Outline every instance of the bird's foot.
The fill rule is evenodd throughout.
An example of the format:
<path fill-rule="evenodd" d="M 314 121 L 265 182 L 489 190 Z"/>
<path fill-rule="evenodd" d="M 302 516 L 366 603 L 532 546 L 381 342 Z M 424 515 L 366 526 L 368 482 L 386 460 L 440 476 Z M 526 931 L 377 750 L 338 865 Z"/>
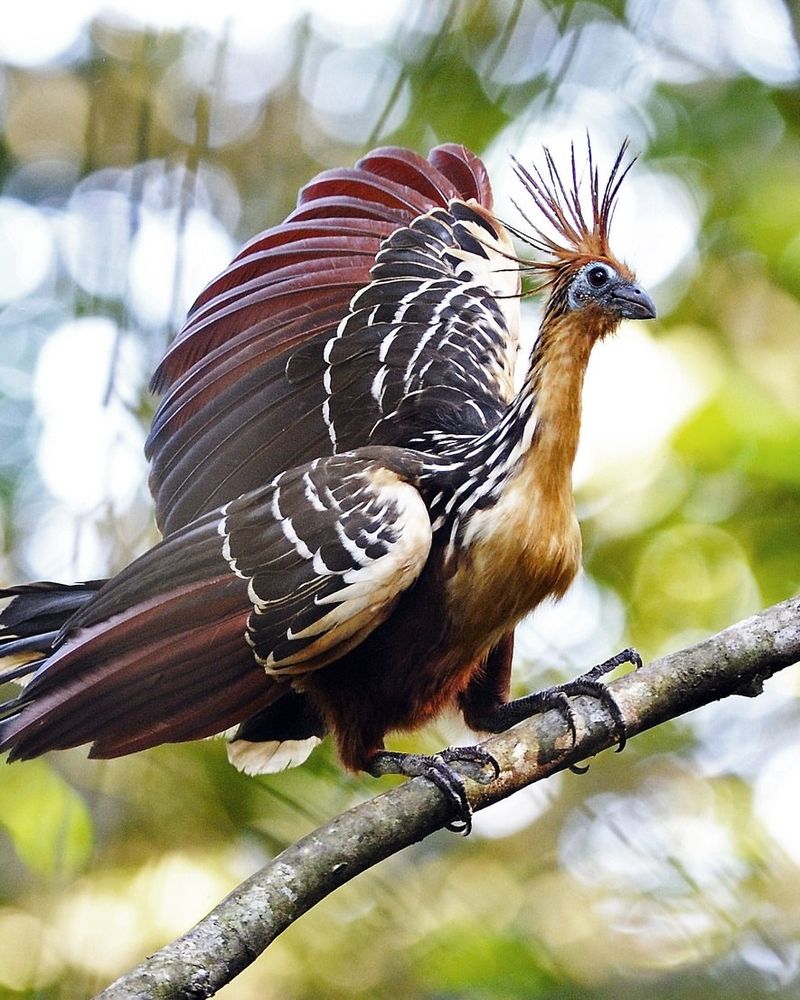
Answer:
<path fill-rule="evenodd" d="M 611 692 L 599 679 L 625 663 L 631 663 L 637 671 L 642 665 L 641 657 L 635 649 L 628 648 L 594 667 L 574 680 L 538 692 L 536 697 L 541 699 L 541 710 L 554 709 L 561 714 L 571 734 L 573 745 L 577 742 L 576 716 L 568 698 L 584 695 L 595 698 L 604 706 L 611 716 L 618 743 L 617 752 L 621 752 L 627 743 L 627 730 L 624 718 L 617 702 Z"/>
<path fill-rule="evenodd" d="M 373 775 L 399 774 L 409 777 L 425 777 L 444 793 L 452 805 L 456 817 L 446 824 L 447 829 L 469 835 L 472 827 L 472 809 L 468 799 L 462 773 L 479 783 L 488 784 L 499 776 L 500 768 L 495 758 L 479 746 L 450 747 L 434 755 L 406 753 L 380 750 L 371 757 L 367 770 Z"/>

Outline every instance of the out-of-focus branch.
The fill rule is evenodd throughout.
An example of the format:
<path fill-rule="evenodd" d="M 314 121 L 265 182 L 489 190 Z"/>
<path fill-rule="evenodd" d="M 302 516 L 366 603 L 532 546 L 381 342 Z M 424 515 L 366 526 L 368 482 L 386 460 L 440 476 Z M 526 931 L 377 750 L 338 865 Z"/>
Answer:
<path fill-rule="evenodd" d="M 332 891 L 366 869 L 444 826 L 449 817 L 449 807 L 434 787 L 418 777 L 342 814 L 283 851 L 277 858 L 238 887 L 189 932 L 154 955 L 103 991 L 95 1000 L 143 1000 L 210 997 L 252 962 L 285 928 Z M 754 696 L 761 692 L 763 681 L 779 670 L 800 660 L 800 598 L 794 598 L 757 614 L 696 645 L 664 657 L 610 685 L 631 736 L 711 702 L 734 694 Z M 613 722 L 598 702 L 587 697 L 574 700 L 578 729 L 576 744 L 572 746 L 561 716 L 549 711 L 483 743 L 501 765 L 500 777 L 487 786 L 469 782 L 471 802 L 476 811 L 614 744 Z"/>

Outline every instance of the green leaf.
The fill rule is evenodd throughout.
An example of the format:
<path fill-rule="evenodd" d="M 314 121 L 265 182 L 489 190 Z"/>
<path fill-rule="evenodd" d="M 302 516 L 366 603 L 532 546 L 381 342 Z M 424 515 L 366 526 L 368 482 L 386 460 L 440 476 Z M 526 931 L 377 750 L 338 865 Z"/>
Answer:
<path fill-rule="evenodd" d="M 92 846 L 92 824 L 87 806 L 75 790 L 44 761 L 34 760 L 7 770 L 0 785 L 0 824 L 7 832 L 20 859 L 32 870 L 43 875 L 72 873 L 84 867 L 90 857 Z"/>

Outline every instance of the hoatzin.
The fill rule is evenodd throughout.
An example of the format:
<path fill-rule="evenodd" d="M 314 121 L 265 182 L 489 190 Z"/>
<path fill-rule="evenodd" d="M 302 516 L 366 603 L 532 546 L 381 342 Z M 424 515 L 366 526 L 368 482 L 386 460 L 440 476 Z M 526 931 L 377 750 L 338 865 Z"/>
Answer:
<path fill-rule="evenodd" d="M 527 233 L 503 225 L 493 213 L 490 185 L 482 162 L 460 145 L 442 145 L 425 158 L 403 148 L 378 148 L 351 169 L 327 170 L 302 189 L 297 208 L 284 223 L 257 236 L 201 294 L 153 378 L 153 390 L 164 394 L 146 445 L 161 542 L 110 580 L 66 586 L 40 582 L 3 591 L 9 601 L 0 618 L 0 654 L 29 658 L 1 676 L 25 680 L 21 693 L 0 708 L 0 744 L 12 761 L 90 742 L 92 757 L 112 758 L 159 744 L 225 734 L 232 762 L 251 773 L 300 764 L 326 733 L 331 733 L 347 768 L 430 777 L 453 801 L 453 828 L 469 829 L 470 814 L 459 769 L 497 768 L 490 756 L 474 746 L 430 756 L 386 751 L 383 738 L 389 731 L 414 729 L 453 705 L 473 730 L 497 732 L 546 707 L 558 706 L 575 735 L 568 693 L 605 697 L 625 741 L 619 711 L 599 680 L 604 664 L 568 685 L 509 701 L 513 629 L 543 598 L 563 595 L 579 568 L 581 543 L 571 490 L 584 373 L 593 345 L 625 319 L 653 318 L 653 302 L 609 248 L 608 229 L 626 167 L 624 144 L 603 186 L 589 150 L 586 165 L 561 177 L 548 150 L 541 168 L 515 167 L 539 220 L 523 212 Z M 520 391 L 513 390 L 522 274 L 528 269 L 548 292 L 541 326 Z M 539 259 L 520 259 L 509 234 L 525 239 Z M 629 650 L 609 663 L 636 658 Z"/>

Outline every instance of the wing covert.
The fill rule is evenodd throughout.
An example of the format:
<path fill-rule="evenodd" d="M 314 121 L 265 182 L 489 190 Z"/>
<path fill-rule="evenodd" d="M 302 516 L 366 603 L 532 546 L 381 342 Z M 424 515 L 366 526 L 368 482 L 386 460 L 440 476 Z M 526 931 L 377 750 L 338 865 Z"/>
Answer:
<path fill-rule="evenodd" d="M 387 619 L 401 594 L 413 584 L 425 565 L 431 545 L 431 527 L 427 510 L 416 488 L 384 465 L 349 454 L 316 461 L 302 469 L 279 475 L 269 487 L 252 496 L 241 497 L 225 506 L 219 529 L 226 558 L 235 574 L 246 581 L 252 611 L 247 622 L 246 637 L 258 662 L 274 677 L 311 671 L 343 655 Z"/>

